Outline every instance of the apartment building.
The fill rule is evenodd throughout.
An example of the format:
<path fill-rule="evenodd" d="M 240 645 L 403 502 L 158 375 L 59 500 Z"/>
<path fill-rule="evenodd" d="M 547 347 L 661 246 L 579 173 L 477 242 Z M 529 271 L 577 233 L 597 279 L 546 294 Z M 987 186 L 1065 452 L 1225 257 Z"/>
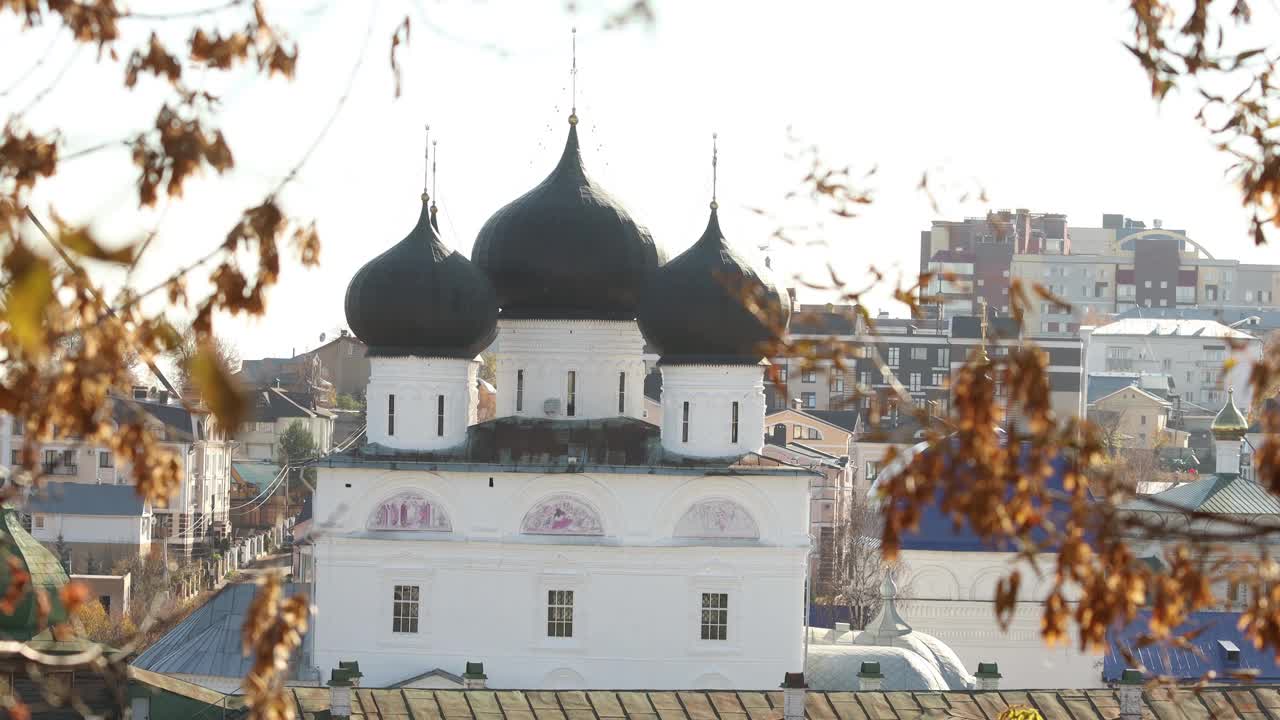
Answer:
<path fill-rule="evenodd" d="M 1165 312 L 1192 308 L 1245 317 L 1280 308 L 1280 265 L 1258 265 L 1217 258 L 1183 230 L 1167 228 L 1157 219 L 1151 225 L 1117 214 L 1103 214 L 1101 227 L 1068 226 L 1065 215 L 1019 210 L 956 221 L 935 221 L 930 229 L 921 233 L 921 270 L 938 274 L 924 292 L 933 300 L 931 312 L 944 318 L 975 313 L 979 298 L 1002 313 L 1009 313 L 1012 280 L 1019 280 L 1026 289 L 1039 283 L 1067 303 L 1067 307 L 1033 297 L 1024 319 L 1029 334 L 1075 334 L 1083 323 L 1098 325 L 1125 312 Z"/>
<path fill-rule="evenodd" d="M 900 411 L 893 382 L 900 383 L 915 408 L 945 415 L 950 409 L 950 378 L 982 342 L 981 322 L 978 317 L 962 316 L 940 322 L 936 320 L 877 320 L 875 334 L 859 323 L 851 334 L 817 333 L 809 325 L 792 329 L 792 340 L 841 344 L 842 368 L 827 360 L 809 368 L 803 358 L 777 358 L 772 361 L 778 368 L 777 381 L 765 388 L 770 413 L 795 406 L 807 411 L 858 410 L 865 415 L 875 412 L 891 426 L 910 413 Z M 1047 353 L 1053 410 L 1062 418 L 1084 414 L 1082 341 L 1075 337 L 1022 335 L 1012 319 L 998 317 L 991 322 L 987 351 L 994 357 L 1009 353 L 1009 348 L 1032 342 Z"/>
<path fill-rule="evenodd" d="M 943 317 L 977 314 L 979 298 L 985 300 L 988 306 L 1002 313 L 1008 313 L 1012 257 L 1019 254 L 1067 254 L 1071 250 L 1065 215 L 1054 213 L 1033 213 L 1026 209 L 994 211 L 985 217 L 954 221 L 936 220 L 920 237 L 920 271 L 937 274 L 924 292 L 933 299 L 931 311 Z"/>
<path fill-rule="evenodd" d="M 1081 324 L 1097 324 L 1115 316 L 1174 316 L 1180 311 L 1195 310 L 1243 319 L 1280 308 L 1275 301 L 1280 294 L 1280 265 L 1245 264 L 1233 259 L 1218 259 L 1183 231 L 1164 228 L 1158 220 L 1149 229 L 1143 223 L 1115 215 L 1103 215 L 1103 228 L 1069 228 L 1071 255 L 1017 254 L 1012 259 L 1011 275 L 1029 285 L 1038 282 L 1071 305 L 1070 309 L 1038 300 L 1030 307 L 1025 320 L 1029 327 L 1047 334 L 1077 332 Z"/>
<path fill-rule="evenodd" d="M 189 409 L 162 393 L 139 387 L 131 398 L 116 397 L 111 400 L 111 415 L 115 425 L 140 420 L 155 434 L 162 447 L 172 452 L 181 466 L 181 483 L 166 505 L 149 508 L 148 536 L 185 548 L 228 531 L 231 443 L 206 411 Z M 40 439 L 32 438 L 22 420 L 6 417 L 0 425 L 4 440 L 0 445 L 4 461 L 11 467 L 20 465 L 23 451 L 29 446 L 39 460 L 41 472 L 50 480 L 65 483 L 128 485 L 134 481 L 129 463 L 118 461 L 109 448 L 81 437 L 62 436 Z M 97 540 L 85 534 L 82 542 L 114 542 L 107 537 Z"/>
<path fill-rule="evenodd" d="M 1253 335 L 1211 320 L 1167 320 L 1140 318 L 1128 318 L 1097 327 L 1085 326 L 1079 331 L 1085 347 L 1085 362 L 1089 373 L 1139 373 L 1168 375 L 1172 379 L 1174 393 L 1186 401 L 1208 407 L 1221 407 L 1225 401 L 1227 388 L 1234 386 L 1238 407 L 1250 408 L 1251 394 L 1248 379 L 1254 361 L 1262 355 L 1262 341 Z M 1234 358 L 1234 364 L 1227 370 L 1228 358 Z"/>

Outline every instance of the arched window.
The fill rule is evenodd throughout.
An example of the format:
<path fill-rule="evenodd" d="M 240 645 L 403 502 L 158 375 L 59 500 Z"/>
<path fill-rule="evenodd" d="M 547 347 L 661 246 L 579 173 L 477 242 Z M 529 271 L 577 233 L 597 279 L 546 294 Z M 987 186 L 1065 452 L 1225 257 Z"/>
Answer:
<path fill-rule="evenodd" d="M 528 534 L 574 535 L 583 536 L 598 536 L 604 534 L 603 524 L 594 508 L 573 496 L 565 494 L 560 494 L 544 499 L 527 512 L 521 524 L 521 532 Z"/>
<path fill-rule="evenodd" d="M 697 502 L 688 509 L 676 524 L 674 536 L 686 538 L 712 538 L 757 539 L 760 533 L 757 524 L 748 511 L 739 504 L 731 500 L 722 498 L 715 498 Z"/>
<path fill-rule="evenodd" d="M 404 491 L 390 497 L 374 508 L 367 521 L 367 528 L 371 530 L 451 532 L 452 528 L 450 520 L 444 510 L 420 494 L 412 491 Z"/>

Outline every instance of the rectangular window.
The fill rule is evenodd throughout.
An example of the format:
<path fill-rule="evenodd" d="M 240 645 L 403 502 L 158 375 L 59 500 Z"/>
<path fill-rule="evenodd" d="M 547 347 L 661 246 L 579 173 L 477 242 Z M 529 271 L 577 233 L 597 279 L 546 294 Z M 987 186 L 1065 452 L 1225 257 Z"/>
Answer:
<path fill-rule="evenodd" d="M 739 403 L 735 400 L 731 405 L 731 443 L 738 443 L 739 431 Z"/>
<path fill-rule="evenodd" d="M 802 392 L 801 394 L 803 408 L 816 409 L 816 393 L 812 392 Z"/>
<path fill-rule="evenodd" d="M 522 369 L 521 369 L 517 370 L 516 383 L 515 408 L 516 412 L 523 412 L 524 372 Z"/>
<path fill-rule="evenodd" d="M 860 371 L 858 375 L 859 379 L 859 385 L 864 389 L 870 386 L 871 382 L 870 379 L 870 371 Z"/>
<path fill-rule="evenodd" d="M 701 640 L 727 641 L 728 608 L 728 593 L 701 593 Z"/>
<path fill-rule="evenodd" d="M 949 367 L 949 348 L 939 348 L 937 353 L 938 357 L 937 362 L 937 367 Z"/>
<path fill-rule="evenodd" d="M 802 370 L 802 383 L 812 383 L 816 382 L 816 370 L 812 369 Z"/>
<path fill-rule="evenodd" d="M 910 355 L 912 360 L 927 360 L 928 348 L 924 347 L 912 347 Z"/>
<path fill-rule="evenodd" d="M 844 393 L 844 380 L 843 376 L 835 376 L 831 378 L 830 387 L 830 391 L 834 393 Z"/>
<path fill-rule="evenodd" d="M 1160 282 L 1160 288 L 1165 289 L 1169 288 L 1168 287 L 1168 282 L 1167 280 L 1163 280 L 1161 281 Z"/>
<path fill-rule="evenodd" d="M 779 366 L 779 382 L 786 383 L 788 379 L 788 366 L 784 364 Z"/>
<path fill-rule="evenodd" d="M 549 590 L 547 605 L 547 636 L 555 638 L 573 638 L 573 612 L 574 590 Z"/>
<path fill-rule="evenodd" d="M 419 620 L 420 588 L 416 585 L 395 585 L 393 594 L 392 633 L 417 633 Z"/>
<path fill-rule="evenodd" d="M 441 394 L 442 395 L 438 395 L 437 410 L 437 436 L 443 436 L 445 431 L 445 396 Z"/>
<path fill-rule="evenodd" d="M 682 442 L 687 443 L 689 438 L 690 404 L 689 401 L 684 401 L 682 408 Z"/>
<path fill-rule="evenodd" d="M 625 393 L 626 373 L 624 371 L 619 373 L 618 396 L 618 412 L 620 415 L 625 414 Z"/>
<path fill-rule="evenodd" d="M 887 364 L 891 367 L 896 367 L 899 365 L 901 348 L 897 347 L 890 347 L 888 350 L 888 357 Z"/>
<path fill-rule="evenodd" d="M 11 449 L 11 459 L 10 464 L 16 466 L 21 464 L 21 450 L 17 449 Z"/>
<path fill-rule="evenodd" d="M 793 425 L 793 439 L 802 439 L 803 433 L 802 426 L 798 425 Z"/>
<path fill-rule="evenodd" d="M 101 450 L 98 456 L 100 468 L 113 468 L 113 457 L 110 451 Z"/>
<path fill-rule="evenodd" d="M 816 429 L 811 427 L 806 427 L 806 439 L 813 440 L 821 440 L 822 436 L 820 432 Z"/>
<path fill-rule="evenodd" d="M 387 420 L 388 424 L 388 428 L 387 432 L 388 436 L 394 436 L 395 430 L 395 394 L 388 394 L 388 416 Z"/>
<path fill-rule="evenodd" d="M 913 392 L 920 391 L 921 387 L 921 373 L 916 373 L 912 372 L 909 377 L 909 390 Z"/>
<path fill-rule="evenodd" d="M 572 417 L 576 415 L 576 371 L 568 371 L 567 375 L 566 398 L 566 415 Z"/>
<path fill-rule="evenodd" d="M 45 520 L 44 516 L 40 515 L 34 515 L 34 527 L 42 529 L 45 525 Z"/>
<path fill-rule="evenodd" d="M 946 375 L 943 373 L 936 372 L 932 374 L 932 386 L 937 387 L 941 387 L 945 385 Z"/>

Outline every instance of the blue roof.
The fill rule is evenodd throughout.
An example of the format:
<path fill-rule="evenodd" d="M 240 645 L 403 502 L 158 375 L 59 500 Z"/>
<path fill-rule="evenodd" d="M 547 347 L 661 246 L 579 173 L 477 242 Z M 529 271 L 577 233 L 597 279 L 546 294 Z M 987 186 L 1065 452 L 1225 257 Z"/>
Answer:
<path fill-rule="evenodd" d="M 46 482 L 27 501 L 27 511 L 52 514 L 111 516 L 142 516 L 146 505 L 132 484 L 115 485 L 68 482 Z"/>
<path fill-rule="evenodd" d="M 938 501 L 926 504 L 921 510 L 919 526 L 915 531 L 904 531 L 901 537 L 900 548 L 904 550 L 921 550 L 967 552 L 1015 552 L 1018 548 L 1013 541 L 1006 539 L 993 543 L 980 538 L 966 522 L 958 526 L 950 515 L 942 510 Z M 1054 471 L 1046 482 L 1048 489 L 1064 493 L 1063 476 L 1066 459 L 1060 454 L 1052 460 Z M 887 478 L 901 463 L 905 464 L 914 453 L 925 450 L 926 444 L 922 443 L 909 450 L 881 471 L 879 478 Z M 1044 533 L 1035 533 L 1035 540 L 1044 540 Z M 1049 517 L 1055 517 L 1060 513 L 1050 512 Z M 1062 514 L 1066 515 L 1066 508 L 1064 504 Z"/>
<path fill-rule="evenodd" d="M 1108 647 L 1103 664 L 1103 682 L 1117 682 L 1125 668 L 1134 666 L 1123 656 L 1126 650 L 1144 667 L 1146 676 L 1169 675 L 1179 681 L 1192 682 L 1199 680 L 1206 672 L 1213 671 L 1218 675 L 1214 682 L 1240 682 L 1229 675 L 1244 670 L 1257 670 L 1256 682 L 1280 682 L 1280 670 L 1273 650 L 1266 648 L 1259 651 L 1238 627 L 1241 614 L 1233 612 L 1194 612 L 1189 621 L 1175 630 L 1175 636 L 1203 628 L 1202 632 L 1189 642 L 1195 649 L 1179 649 L 1160 644 L 1137 647 L 1136 639 L 1149 631 L 1150 611 L 1143 611 L 1128 627 L 1108 632 Z M 1227 649 L 1239 650 L 1239 662 L 1230 662 L 1227 658 Z"/>
<path fill-rule="evenodd" d="M 257 487 L 263 489 L 272 483 L 280 471 L 280 466 L 271 462 L 240 462 L 232 462 L 232 468 L 234 472 L 240 479 Z"/>

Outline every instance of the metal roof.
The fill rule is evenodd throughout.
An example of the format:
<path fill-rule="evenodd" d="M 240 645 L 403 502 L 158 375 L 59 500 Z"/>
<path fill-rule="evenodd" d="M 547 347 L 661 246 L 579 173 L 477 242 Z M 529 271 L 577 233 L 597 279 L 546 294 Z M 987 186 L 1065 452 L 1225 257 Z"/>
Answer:
<path fill-rule="evenodd" d="M 232 462 L 232 471 L 242 480 L 252 484 L 261 489 L 272 483 L 280 471 L 280 466 L 271 462 L 241 462 Z"/>
<path fill-rule="evenodd" d="M 253 658 L 242 653 L 241 627 L 259 585 L 251 583 L 234 583 L 226 586 L 206 603 L 166 633 L 132 662 L 131 666 L 159 673 L 244 678 L 252 666 Z M 307 589 L 307 584 L 285 583 L 284 594 L 288 596 Z M 299 653 L 294 653 L 287 678 L 297 679 Z M 311 641 L 309 632 L 304 638 L 304 649 Z"/>
<path fill-rule="evenodd" d="M 783 720 L 783 692 L 779 691 L 567 691 L 378 689 L 354 688 L 351 693 L 351 717 L 369 720 L 531 720 L 660 720 Z M 1045 720 L 1100 720 L 1119 716 L 1119 694 L 1115 688 L 1083 689 L 929 692 L 805 692 L 805 717 L 811 720 L 903 720 L 919 718 L 965 718 L 973 720 L 995 720 L 1011 705 L 1033 706 Z M 1276 686 L 1240 686 L 1226 690 L 1209 686 L 1197 692 L 1189 689 L 1153 688 L 1141 693 L 1143 718 L 1207 718 L 1235 720 L 1280 716 L 1280 689 Z M 291 688 L 299 718 L 314 720 L 330 718 L 330 688 Z"/>
<path fill-rule="evenodd" d="M 1180 485 L 1152 496 L 1183 509 L 1227 515 L 1243 515 L 1280 514 L 1280 499 L 1268 492 L 1255 482 L 1238 475 L 1207 475 L 1198 480 Z M 1166 508 L 1142 498 L 1135 498 L 1122 507 L 1127 510 L 1157 512 L 1172 512 Z"/>
<path fill-rule="evenodd" d="M 1272 648 L 1257 649 L 1238 627 L 1240 612 L 1194 612 L 1188 621 L 1172 632 L 1176 636 L 1195 631 L 1201 633 L 1190 640 L 1191 648 L 1181 649 L 1159 644 L 1141 646 L 1138 641 L 1140 636 L 1149 632 L 1150 611 L 1144 611 L 1128 626 L 1108 633 L 1108 648 L 1103 660 L 1103 679 L 1107 682 L 1117 682 L 1123 670 L 1136 665 L 1124 656 L 1126 652 L 1146 669 L 1148 677 L 1155 675 L 1171 676 L 1180 682 L 1196 682 L 1209 671 L 1216 672 L 1217 682 L 1233 682 L 1232 674 L 1245 670 L 1257 670 L 1256 682 L 1280 682 L 1280 668 Z"/>
<path fill-rule="evenodd" d="M 1231 338 L 1243 340 L 1251 340 L 1256 339 L 1253 335 L 1234 329 L 1214 320 L 1186 319 L 1126 318 L 1096 328 L 1093 332 L 1093 336 L 1106 335 L 1136 336 L 1193 337 L 1208 339 L 1216 339 Z"/>
<path fill-rule="evenodd" d="M 39 491 L 31 495 L 27 502 L 27 512 L 57 514 L 141 517 L 147 508 L 144 499 L 138 495 L 137 490 L 133 484 L 116 485 L 67 482 L 45 482 Z"/>

